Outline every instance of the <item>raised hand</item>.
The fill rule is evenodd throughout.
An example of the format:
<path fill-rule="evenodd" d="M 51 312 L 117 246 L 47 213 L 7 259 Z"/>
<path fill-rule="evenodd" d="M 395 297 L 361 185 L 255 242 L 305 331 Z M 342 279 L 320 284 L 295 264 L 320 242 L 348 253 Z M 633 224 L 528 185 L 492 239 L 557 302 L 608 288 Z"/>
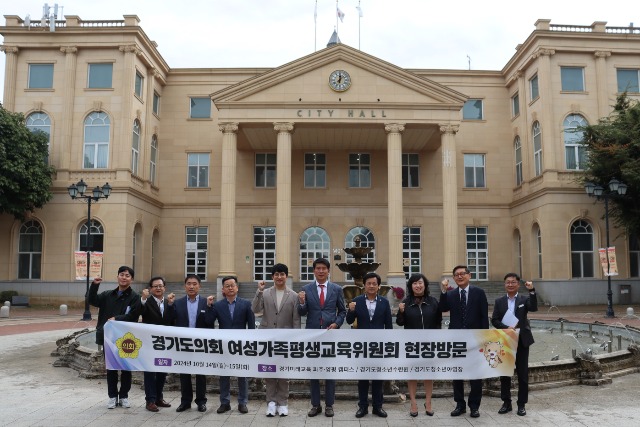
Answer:
<path fill-rule="evenodd" d="M 299 303 L 302 305 L 304 305 L 306 301 L 306 295 L 305 291 L 301 291 L 298 293 Z"/>

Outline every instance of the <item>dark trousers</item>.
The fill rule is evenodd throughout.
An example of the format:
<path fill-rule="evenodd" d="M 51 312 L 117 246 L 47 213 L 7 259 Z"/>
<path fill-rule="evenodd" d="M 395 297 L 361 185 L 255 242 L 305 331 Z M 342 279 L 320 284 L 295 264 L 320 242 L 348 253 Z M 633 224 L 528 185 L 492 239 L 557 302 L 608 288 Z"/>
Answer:
<path fill-rule="evenodd" d="M 123 371 L 113 370 L 107 370 L 107 376 L 108 394 L 110 398 L 128 398 L 128 392 L 130 391 L 132 382 L 132 375 L 130 371 L 122 370 Z M 118 381 L 119 379 L 118 372 L 121 372 L 120 377 L 120 389 L 118 392 Z"/>
<path fill-rule="evenodd" d="M 190 405 L 193 399 L 193 392 L 191 374 L 180 374 L 181 396 L 181 404 Z M 195 375 L 196 379 L 196 395 L 195 402 L 197 405 L 206 404 L 207 400 L 206 395 L 206 377 L 203 375 Z"/>
<path fill-rule="evenodd" d="M 325 406 L 333 406 L 335 399 L 335 390 L 336 380 L 325 380 Z M 312 406 L 320 406 L 320 398 L 321 394 L 320 389 L 320 380 L 310 379 L 311 402 Z"/>
<path fill-rule="evenodd" d="M 470 386 L 470 392 L 468 398 L 468 404 L 469 408 L 474 409 L 479 409 L 481 401 L 482 395 L 482 379 L 476 380 L 469 380 Z M 457 407 L 465 408 L 467 406 L 465 402 L 464 395 L 464 380 L 453 380 L 453 384 L 454 398 Z"/>
<path fill-rule="evenodd" d="M 372 405 L 374 409 L 381 408 L 383 403 L 383 380 L 371 380 L 372 398 Z M 358 393 L 359 399 L 358 406 L 362 408 L 368 408 L 368 400 L 369 380 L 358 380 Z"/>
<path fill-rule="evenodd" d="M 144 378 L 145 398 L 148 403 L 155 403 L 163 400 L 163 390 L 167 375 L 167 373 L 157 372 L 144 372 Z"/>
<path fill-rule="evenodd" d="M 516 355 L 515 363 L 515 367 L 518 380 L 518 393 L 517 406 L 524 406 L 528 401 L 528 370 L 529 348 L 519 343 Z M 501 399 L 505 402 L 511 402 L 511 377 L 502 376 L 500 377 L 501 385 Z"/>

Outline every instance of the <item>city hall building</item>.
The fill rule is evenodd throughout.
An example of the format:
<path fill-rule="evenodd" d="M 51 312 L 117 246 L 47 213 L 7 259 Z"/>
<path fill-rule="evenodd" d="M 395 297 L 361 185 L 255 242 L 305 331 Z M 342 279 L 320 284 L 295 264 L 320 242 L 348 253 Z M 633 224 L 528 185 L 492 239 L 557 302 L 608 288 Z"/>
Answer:
<path fill-rule="evenodd" d="M 586 157 L 576 128 L 610 114 L 617 95 L 626 90 L 637 98 L 640 67 L 640 28 L 606 26 L 605 21 L 586 26 L 559 26 L 542 19 L 504 67 L 497 71 L 405 69 L 340 43 L 335 34 L 326 48 L 275 68 L 170 68 L 155 42 L 144 32 L 136 15 L 126 15 L 123 20 L 88 21 L 69 15 L 50 26 L 6 14 L 1 50 L 7 56 L 3 107 L 25 114 L 27 127 L 49 133 L 49 162 L 54 167 L 53 200 L 21 222 L 8 215 L 0 216 L 0 290 L 13 289 L 37 302 L 82 302 L 85 281 L 76 279 L 74 252 L 87 249 L 87 203 L 71 200 L 67 188 L 83 179 L 90 189 L 109 183 L 111 196 L 91 204 L 90 247 L 103 253 L 103 276 L 115 281 L 118 265 L 132 265 L 139 284 L 158 274 L 175 283 L 194 273 L 215 286 L 224 275 L 237 275 L 242 284 L 270 278 L 270 267 L 277 262 L 288 264 L 293 288 L 313 279 L 311 262 L 320 256 L 332 260 L 331 280 L 345 284 L 351 279 L 334 265 L 349 260 L 342 248 L 353 246 L 356 238 L 373 249 L 367 260 L 382 263 L 378 270 L 386 284 L 403 286 L 410 272 L 423 272 L 435 284 L 457 264 L 469 264 L 475 284 L 499 282 L 512 270 L 533 281 L 546 304 L 606 303 L 606 281 L 597 251 L 605 245 L 604 204 L 588 197 L 579 181 Z M 610 244 L 615 245 L 619 275 L 613 278 L 613 302 L 640 301 L 638 238 L 612 227 Z"/>

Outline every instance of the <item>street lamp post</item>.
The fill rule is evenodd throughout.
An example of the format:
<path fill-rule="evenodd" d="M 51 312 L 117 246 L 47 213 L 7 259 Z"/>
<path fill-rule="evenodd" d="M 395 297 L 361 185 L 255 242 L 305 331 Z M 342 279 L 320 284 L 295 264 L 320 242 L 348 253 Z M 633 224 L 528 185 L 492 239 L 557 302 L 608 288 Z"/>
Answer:
<path fill-rule="evenodd" d="M 107 199 L 111 192 L 111 186 L 107 183 L 101 187 L 96 186 L 91 193 L 85 194 L 87 190 L 87 184 L 81 179 L 77 184 L 73 184 L 67 188 L 70 196 L 73 200 L 78 200 L 86 201 L 87 205 L 87 224 L 86 253 L 86 282 L 85 305 L 85 310 L 83 314 L 82 320 L 87 321 L 92 319 L 90 310 L 88 297 L 90 282 L 90 261 L 92 244 L 91 233 L 91 206 L 92 202 L 97 202 L 101 199 Z"/>
<path fill-rule="evenodd" d="M 608 254 L 608 250 L 610 245 L 609 230 L 609 196 L 625 195 L 627 190 L 627 185 L 615 179 L 610 180 L 607 189 L 599 185 L 589 182 L 585 183 L 585 190 L 590 197 L 596 197 L 597 200 L 603 199 L 605 207 L 605 219 L 606 245 L 605 249 L 607 264 L 607 283 L 608 287 L 607 292 L 607 298 L 608 302 L 606 316 L 604 317 L 611 318 L 615 317 L 612 301 L 612 293 L 610 269 L 610 263 Z"/>

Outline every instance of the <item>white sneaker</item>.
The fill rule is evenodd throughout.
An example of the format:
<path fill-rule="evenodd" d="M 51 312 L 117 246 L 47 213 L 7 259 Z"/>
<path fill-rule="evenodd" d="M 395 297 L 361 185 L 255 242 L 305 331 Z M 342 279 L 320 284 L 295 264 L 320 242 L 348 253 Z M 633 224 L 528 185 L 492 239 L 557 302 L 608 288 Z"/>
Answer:
<path fill-rule="evenodd" d="M 109 409 L 114 409 L 117 405 L 117 398 L 113 397 L 115 398 L 110 398 L 108 402 L 107 407 Z"/>
<path fill-rule="evenodd" d="M 130 404 L 128 398 L 121 398 L 120 401 L 120 406 L 124 407 L 125 408 L 130 408 Z"/>
<path fill-rule="evenodd" d="M 286 405 L 280 405 L 282 406 L 278 406 L 278 414 L 282 417 L 287 416 L 288 414 L 288 406 Z"/>
<path fill-rule="evenodd" d="M 274 417 L 276 414 L 276 403 L 272 401 L 268 403 L 268 406 L 266 412 L 266 416 L 269 417 Z"/>

